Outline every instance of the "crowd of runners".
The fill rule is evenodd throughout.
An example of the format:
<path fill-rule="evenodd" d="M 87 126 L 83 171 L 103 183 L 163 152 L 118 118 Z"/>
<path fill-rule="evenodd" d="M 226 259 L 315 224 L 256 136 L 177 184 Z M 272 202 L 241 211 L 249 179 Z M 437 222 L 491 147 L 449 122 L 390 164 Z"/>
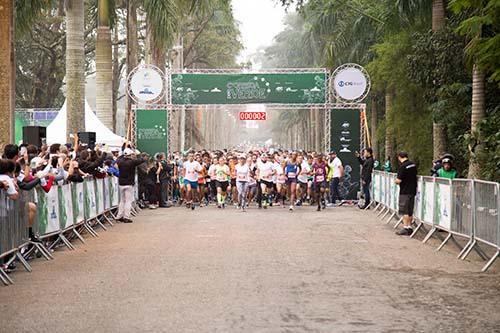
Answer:
<path fill-rule="evenodd" d="M 159 174 L 166 174 L 171 180 L 173 202 L 194 210 L 197 206 L 202 207 L 212 204 L 223 210 L 230 204 L 243 211 L 251 205 L 265 209 L 271 206 L 288 206 L 290 211 L 304 204 L 316 206 L 318 211 L 341 203 L 338 187 L 344 171 L 341 161 L 333 151 L 328 154 L 287 151 L 266 152 L 258 151 L 243 152 L 213 151 L 190 151 L 183 155 L 175 153 L 167 159 L 163 154 L 157 157 L 160 161 L 149 165 L 148 172 L 152 179 L 156 178 L 156 184 L 160 184 Z M 154 199 L 148 200 L 151 208 L 156 208 L 159 196 L 153 194 Z M 153 188 L 149 193 L 155 193 Z M 151 186 L 155 182 L 150 180 Z"/>

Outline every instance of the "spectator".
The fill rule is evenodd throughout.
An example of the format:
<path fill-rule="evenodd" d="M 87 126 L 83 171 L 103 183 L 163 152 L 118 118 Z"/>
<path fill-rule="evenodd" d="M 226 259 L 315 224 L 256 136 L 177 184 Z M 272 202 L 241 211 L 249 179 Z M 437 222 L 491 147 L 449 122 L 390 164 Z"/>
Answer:
<path fill-rule="evenodd" d="M 168 189 L 172 174 L 172 168 L 171 164 L 167 162 L 165 153 L 160 153 L 157 158 L 158 160 L 158 174 L 160 189 L 159 187 L 160 196 L 159 207 L 164 208 L 169 208 L 168 199 Z"/>
<path fill-rule="evenodd" d="M 458 173 L 456 169 L 453 166 L 453 162 L 451 158 L 450 157 L 446 157 L 441 160 L 442 164 L 441 168 L 438 169 L 436 174 L 438 178 L 439 177 L 444 178 L 453 179 L 458 177 Z"/>
<path fill-rule="evenodd" d="M 129 148 L 125 148 L 121 157 L 117 161 L 119 172 L 119 180 L 120 200 L 118 212 L 117 216 L 117 220 L 127 223 L 131 223 L 133 222 L 130 218 L 130 214 L 134 197 L 133 188 L 135 183 L 136 167 L 142 164 L 146 161 L 144 158 L 136 158 L 133 150 Z"/>
<path fill-rule="evenodd" d="M 403 216 L 403 228 L 396 233 L 397 235 L 408 236 L 412 235 L 413 231 L 411 223 L 412 223 L 412 219 L 414 207 L 414 203 L 417 190 L 417 169 L 416 164 L 410 161 L 409 161 L 407 152 L 399 152 L 398 158 L 400 165 L 395 183 L 400 186 L 399 203 L 399 214 Z"/>
<path fill-rule="evenodd" d="M 5 190 L 9 199 L 13 200 L 17 200 L 19 197 L 18 189 L 13 179 L 14 173 L 16 168 L 16 164 L 12 160 L 8 159 L 0 159 L 0 181 L 3 185 L 3 190 Z"/>
<path fill-rule="evenodd" d="M 365 202 L 361 209 L 365 209 L 370 206 L 371 200 L 370 191 L 370 187 L 372 179 L 372 174 L 374 165 L 373 152 L 372 148 L 366 148 L 363 152 L 363 156 L 362 158 L 358 152 L 355 152 L 359 162 L 362 166 L 361 177 L 362 184 L 362 188 L 364 195 Z"/>
<path fill-rule="evenodd" d="M 341 201 L 342 200 L 339 193 L 339 188 L 340 180 L 343 176 L 344 171 L 343 167 L 342 162 L 338 157 L 336 152 L 332 151 L 330 154 L 330 160 L 329 164 L 330 168 L 329 172 L 330 190 L 330 203 L 335 205 L 337 200 Z"/>

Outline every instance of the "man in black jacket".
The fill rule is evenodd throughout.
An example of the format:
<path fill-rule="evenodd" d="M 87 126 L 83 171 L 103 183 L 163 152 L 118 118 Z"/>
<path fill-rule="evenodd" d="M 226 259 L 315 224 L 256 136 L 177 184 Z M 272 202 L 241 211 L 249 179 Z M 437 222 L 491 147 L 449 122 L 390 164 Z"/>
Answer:
<path fill-rule="evenodd" d="M 362 188 L 364 195 L 365 202 L 364 206 L 359 208 L 364 209 L 370 205 L 371 201 L 370 191 L 370 187 L 372 179 L 372 174 L 374 166 L 373 152 L 372 148 L 366 148 L 363 152 L 363 159 L 357 151 L 356 155 L 359 161 L 362 166 L 361 176 Z"/>
<path fill-rule="evenodd" d="M 119 157 L 116 163 L 119 169 L 119 183 L 120 199 L 117 220 L 127 223 L 131 223 L 133 222 L 130 218 L 131 209 L 134 198 L 134 189 L 136 173 L 136 167 L 145 162 L 146 160 L 142 158 L 136 158 L 132 149 L 127 148 L 123 151 L 123 155 Z"/>
<path fill-rule="evenodd" d="M 172 169 L 171 165 L 167 162 L 165 153 L 159 153 L 157 157 L 158 161 L 159 174 L 160 190 L 160 202 L 159 207 L 165 208 L 169 208 L 168 201 L 168 186 L 170 182 L 172 173 Z"/>
<path fill-rule="evenodd" d="M 403 224 L 404 228 L 395 233 L 402 236 L 411 236 L 413 232 L 412 225 L 411 227 L 415 198 L 417 191 L 417 169 L 416 164 L 410 161 L 409 161 L 407 152 L 399 152 L 398 157 L 400 165 L 395 183 L 400 186 L 399 199 L 399 213 L 403 218 Z"/>

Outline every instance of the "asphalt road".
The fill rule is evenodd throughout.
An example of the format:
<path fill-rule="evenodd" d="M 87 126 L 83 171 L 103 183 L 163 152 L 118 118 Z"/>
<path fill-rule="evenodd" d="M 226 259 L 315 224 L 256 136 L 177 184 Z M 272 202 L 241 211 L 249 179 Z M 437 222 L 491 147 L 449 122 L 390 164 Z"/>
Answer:
<path fill-rule="evenodd" d="M 264 210 L 251 209 L 247 214 L 229 208 L 223 211 L 210 207 L 191 212 L 183 208 L 143 211 L 133 224 L 119 224 L 96 239 L 87 238 L 87 245 L 77 244 L 77 251 L 57 250 L 54 261 L 35 260 L 32 274 L 21 271 L 13 273 L 15 286 L 0 287 L 0 332 L 500 332 L 500 264 L 496 264 L 489 274 L 478 273 L 483 265 L 473 254 L 468 261 L 456 260 L 457 251 L 450 245 L 437 254 L 434 250 L 437 243 L 426 244 L 394 235 L 392 229 L 376 219 L 374 214 L 344 207 L 317 212 L 311 207 L 301 207 L 292 214 L 280 207 Z"/>

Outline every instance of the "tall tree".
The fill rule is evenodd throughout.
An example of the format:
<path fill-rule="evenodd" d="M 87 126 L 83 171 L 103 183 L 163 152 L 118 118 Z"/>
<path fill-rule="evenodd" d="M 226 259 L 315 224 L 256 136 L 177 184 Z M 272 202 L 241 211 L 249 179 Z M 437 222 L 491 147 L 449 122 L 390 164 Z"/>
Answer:
<path fill-rule="evenodd" d="M 112 52 L 111 29 L 111 16 L 114 9 L 114 0 L 98 0 L 98 20 L 96 44 L 96 54 L 95 58 L 96 66 L 96 113 L 101 122 L 110 129 L 114 129 L 113 114 L 113 73 Z"/>
<path fill-rule="evenodd" d="M 2 120 L 0 123 L 0 144 L 5 144 L 13 141 L 14 117 L 15 69 L 14 44 L 14 0 L 0 0 L 0 88 L 0 116 Z"/>
<path fill-rule="evenodd" d="M 69 134 L 80 132 L 85 130 L 85 68 L 84 31 L 84 0 L 66 0 L 65 6 L 66 12 L 66 80 L 67 102 L 67 138 L 69 142 Z"/>
<path fill-rule="evenodd" d="M 440 121 L 433 120 L 433 158 L 438 159 L 446 150 L 446 128 L 444 124 Z M 445 0 L 432 0 L 432 28 L 433 32 L 437 32 L 442 29 L 445 25 L 446 14 L 445 13 Z"/>

